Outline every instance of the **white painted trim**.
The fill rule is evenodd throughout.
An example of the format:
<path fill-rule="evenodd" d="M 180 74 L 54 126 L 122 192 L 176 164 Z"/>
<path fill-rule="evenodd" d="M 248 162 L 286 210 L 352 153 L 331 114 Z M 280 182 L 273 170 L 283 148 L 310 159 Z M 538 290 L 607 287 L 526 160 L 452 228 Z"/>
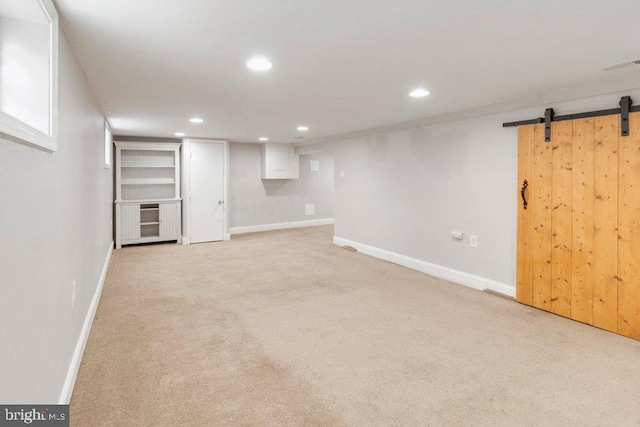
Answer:
<path fill-rule="evenodd" d="M 149 142 L 131 141 L 119 140 L 114 142 L 116 148 L 120 147 L 121 149 L 132 150 L 136 150 L 169 151 L 176 151 L 181 147 L 181 143 L 157 142 Z M 176 168 L 180 165 L 176 164 Z"/>
<path fill-rule="evenodd" d="M 80 333 L 68 370 L 59 400 L 58 404 L 66 405 L 70 403 L 71 398 L 75 383 L 92 325 L 100 300 L 105 281 L 108 268 L 114 248 L 114 242 L 112 241 L 104 263 L 102 271 L 97 288 L 95 292 L 84 321 L 83 327 Z"/>
<path fill-rule="evenodd" d="M 284 229 L 298 228 L 334 224 L 334 218 L 329 218 L 327 219 L 309 220 L 284 223 L 278 223 L 261 225 L 240 227 L 233 227 L 229 229 L 231 235 L 235 235 L 240 234 L 256 232 L 268 231 Z"/>
<path fill-rule="evenodd" d="M 333 236 L 333 243 L 339 246 L 350 246 L 364 254 L 409 268 L 418 271 L 475 289 L 480 290 L 491 290 L 507 296 L 515 298 L 515 288 L 509 285 L 479 276 L 435 264 L 402 255 L 391 251 L 381 249 L 335 236 Z"/>
<path fill-rule="evenodd" d="M 230 156 L 229 145 L 228 141 L 224 141 L 224 207 L 224 224 L 223 228 L 224 236 L 224 241 L 230 241 L 229 222 L 230 203 L 229 198 L 229 176 Z"/>
<path fill-rule="evenodd" d="M 0 136 L 12 141 L 25 144 L 49 152 L 54 152 L 58 150 L 58 128 L 59 70 L 59 34 L 60 30 L 59 17 L 53 0 L 32 0 L 38 3 L 47 17 L 50 25 L 49 58 L 49 132 L 44 132 L 4 112 L 0 112 Z"/>

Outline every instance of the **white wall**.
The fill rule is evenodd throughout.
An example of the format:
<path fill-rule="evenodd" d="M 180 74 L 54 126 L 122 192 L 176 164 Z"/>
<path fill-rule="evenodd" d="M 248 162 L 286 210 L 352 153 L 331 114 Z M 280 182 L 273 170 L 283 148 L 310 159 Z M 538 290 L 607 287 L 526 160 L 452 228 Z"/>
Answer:
<path fill-rule="evenodd" d="M 517 208 L 520 184 L 517 180 L 517 128 L 502 128 L 502 122 L 536 118 L 544 115 L 543 107 L 516 111 L 457 122 L 451 122 L 301 148 L 305 150 L 321 149 L 334 151 L 335 157 L 335 236 L 423 261 L 496 281 L 515 289 Z M 591 98 L 553 105 L 557 115 L 617 107 L 621 95 L 631 95 L 640 105 L 640 91 Z M 453 241 L 449 234 L 454 230 L 464 231 L 464 242 Z M 469 245 L 469 234 L 478 235 L 479 246 L 476 250 Z M 345 170 L 345 178 L 338 177 L 341 170 Z"/>
<path fill-rule="evenodd" d="M 333 156 L 329 154 L 319 154 L 300 156 L 300 178 L 295 180 L 261 180 L 261 148 L 260 144 L 230 143 L 230 225 L 232 234 L 234 228 L 301 221 L 333 218 L 334 214 L 333 203 L 334 186 L 333 177 Z M 309 160 L 320 160 L 320 172 L 309 172 Z M 315 216 L 305 216 L 305 204 L 315 204 Z"/>
<path fill-rule="evenodd" d="M 0 147 L 0 267 L 0 403 L 57 403 L 59 399 L 85 317 L 99 281 L 112 238 L 111 225 L 112 171 L 104 168 L 104 144 L 103 119 L 65 37 L 61 31 L 59 62 L 59 150 L 52 154 L 0 138 Z M 77 283 L 74 299 L 72 283 L 75 279 Z"/>

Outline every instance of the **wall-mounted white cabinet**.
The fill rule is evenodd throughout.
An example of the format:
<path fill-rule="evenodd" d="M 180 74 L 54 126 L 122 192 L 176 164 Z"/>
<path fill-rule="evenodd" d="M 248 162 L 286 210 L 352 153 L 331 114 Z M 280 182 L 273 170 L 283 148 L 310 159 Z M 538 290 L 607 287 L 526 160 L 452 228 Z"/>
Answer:
<path fill-rule="evenodd" d="M 299 157 L 295 152 L 295 148 L 292 144 L 280 143 L 267 143 L 262 146 L 262 179 L 299 179 Z"/>
<path fill-rule="evenodd" d="M 115 202 L 116 226 L 116 248 L 129 244 L 176 240 L 181 241 L 180 157 L 179 152 L 181 143 L 116 142 L 116 198 Z"/>

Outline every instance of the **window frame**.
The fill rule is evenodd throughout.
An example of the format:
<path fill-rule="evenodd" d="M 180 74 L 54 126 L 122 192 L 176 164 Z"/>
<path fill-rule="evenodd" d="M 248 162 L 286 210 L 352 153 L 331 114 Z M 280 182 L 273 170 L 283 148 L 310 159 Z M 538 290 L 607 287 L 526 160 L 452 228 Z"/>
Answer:
<path fill-rule="evenodd" d="M 55 152 L 58 148 L 58 55 L 59 21 L 58 14 L 52 0 L 20 0 L 37 2 L 49 20 L 50 35 L 49 42 L 49 116 L 50 125 L 48 134 L 39 130 L 20 120 L 0 111 L 0 136 L 4 137 L 15 142 L 26 144 L 48 152 Z"/>
<path fill-rule="evenodd" d="M 113 133 L 111 127 L 106 119 L 104 122 L 104 169 L 112 169 L 113 157 Z"/>

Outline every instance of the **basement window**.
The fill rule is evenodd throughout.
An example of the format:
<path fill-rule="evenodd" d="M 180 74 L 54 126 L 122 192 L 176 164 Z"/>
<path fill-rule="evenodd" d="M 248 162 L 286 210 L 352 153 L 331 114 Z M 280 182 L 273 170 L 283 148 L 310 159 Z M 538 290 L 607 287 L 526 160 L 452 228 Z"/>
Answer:
<path fill-rule="evenodd" d="M 105 119 L 104 130 L 105 135 L 104 146 L 104 165 L 105 169 L 111 169 L 113 148 L 113 138 L 111 129 L 107 121 Z"/>
<path fill-rule="evenodd" d="M 30 145 L 52 152 L 57 150 L 58 44 L 58 16 L 52 0 L 22 0 L 18 1 L 0 1 L 0 136 L 10 140 Z"/>

